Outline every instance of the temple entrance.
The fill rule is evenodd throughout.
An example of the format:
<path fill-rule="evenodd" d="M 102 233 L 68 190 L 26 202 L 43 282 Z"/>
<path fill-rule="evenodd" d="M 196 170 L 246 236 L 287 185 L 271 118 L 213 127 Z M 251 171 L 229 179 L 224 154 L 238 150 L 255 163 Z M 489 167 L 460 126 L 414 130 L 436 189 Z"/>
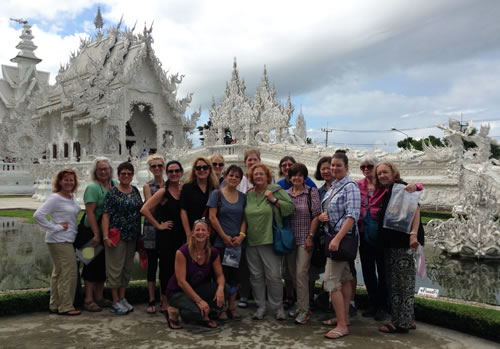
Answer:
<path fill-rule="evenodd" d="M 137 157 L 142 154 L 156 152 L 157 147 L 156 126 L 152 119 L 153 111 L 153 107 L 150 103 L 139 102 L 131 105 L 131 118 L 126 124 L 126 145 L 127 151 L 130 156 Z"/>

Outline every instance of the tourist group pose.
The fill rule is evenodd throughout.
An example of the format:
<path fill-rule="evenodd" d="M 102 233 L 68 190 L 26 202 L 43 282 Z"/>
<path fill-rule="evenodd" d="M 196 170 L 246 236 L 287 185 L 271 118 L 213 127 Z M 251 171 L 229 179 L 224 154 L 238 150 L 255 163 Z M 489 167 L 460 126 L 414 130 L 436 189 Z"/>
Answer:
<path fill-rule="evenodd" d="M 245 170 L 233 164 L 225 169 L 224 156 L 215 153 L 211 158 L 199 157 L 194 160 L 188 173 L 184 173 L 183 164 L 174 160 L 167 162 L 160 155 L 151 155 L 146 162 L 154 178 L 143 186 L 144 202 L 137 188 L 133 184 L 134 168 L 130 162 L 122 162 L 116 170 L 116 181 L 109 159 L 96 158 L 90 171 L 91 179 L 84 193 L 85 217 L 77 225 L 77 216 L 80 210 L 74 194 L 78 187 L 77 173 L 70 169 L 61 170 L 54 179 L 54 192 L 34 214 L 34 218 L 46 231 L 46 240 L 53 263 L 49 312 L 64 315 L 79 315 L 73 304 L 78 275 L 76 256 L 85 260 L 82 274 L 85 284 L 84 310 L 97 313 L 107 306 L 114 314 L 125 315 L 135 310 L 126 298 L 126 289 L 131 278 L 135 251 L 144 248 L 147 260 L 148 313 L 163 312 L 171 329 L 181 329 L 184 321 L 215 329 L 218 320 L 240 319 L 237 307 L 247 308 L 249 295 L 253 295 L 256 307 L 253 318 L 259 321 L 272 314 L 278 321 L 293 317 L 296 324 L 304 324 L 310 319 L 314 285 L 322 273 L 323 286 L 336 314 L 322 323 L 332 328 L 324 335 L 331 340 L 349 335 L 350 316 L 356 283 L 355 257 L 359 246 L 362 271 L 370 306 L 362 314 L 382 321 L 389 313 L 392 320 L 378 329 L 387 333 L 404 333 L 416 327 L 414 312 L 415 265 L 413 259 L 415 251 L 424 241 L 418 206 L 406 232 L 383 225 L 384 217 L 393 211 L 390 204 L 394 186 L 404 185 L 407 192 L 422 190 L 422 185 L 404 184 L 395 165 L 369 156 L 362 159 L 359 167 L 365 178 L 355 182 L 349 176 L 349 162 L 345 151 L 340 150 L 318 161 L 314 178 L 325 183 L 318 189 L 311 179 L 306 166 L 288 155 L 279 162 L 281 179 L 275 184 L 270 168 L 261 162 L 259 150 L 253 149 L 245 152 Z M 111 290 L 112 300 L 104 298 L 103 291 L 106 279 Z M 89 242 L 78 247 L 76 242 L 85 233 Z M 156 298 L 156 278 L 159 274 L 159 305 Z M 85 248 L 93 248 L 94 254 L 85 253 Z M 145 223 L 141 230 L 141 216 Z"/>

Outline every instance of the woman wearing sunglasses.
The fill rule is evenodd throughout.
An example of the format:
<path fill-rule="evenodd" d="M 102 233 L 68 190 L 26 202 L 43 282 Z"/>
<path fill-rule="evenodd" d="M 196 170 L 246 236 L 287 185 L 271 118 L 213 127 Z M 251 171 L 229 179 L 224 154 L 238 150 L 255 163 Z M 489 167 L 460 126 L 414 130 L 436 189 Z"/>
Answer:
<path fill-rule="evenodd" d="M 219 180 L 219 184 L 221 184 L 224 180 L 223 172 L 225 164 L 224 158 L 221 154 L 217 153 L 213 154 L 210 158 L 216 176 Z"/>
<path fill-rule="evenodd" d="M 181 218 L 183 227 L 186 234 L 187 241 L 189 241 L 191 234 L 191 228 L 195 220 L 199 219 L 204 215 L 209 197 L 211 191 L 219 187 L 219 182 L 216 176 L 210 160 L 204 157 L 198 157 L 192 162 L 191 171 L 182 189 L 180 201 L 181 207 Z"/>
<path fill-rule="evenodd" d="M 170 327 L 174 329 L 179 327 L 173 322 L 169 320 L 175 317 L 175 309 L 170 307 L 166 295 L 167 282 L 174 273 L 175 254 L 178 248 L 185 243 L 185 235 L 180 216 L 180 198 L 182 185 L 180 180 L 184 172 L 181 164 L 175 160 L 167 162 L 166 169 L 168 180 L 163 188 L 159 189 L 142 207 L 141 212 L 151 223 L 156 230 L 156 243 L 159 259 L 160 294 L 161 300 L 160 306 L 162 312 L 168 311 L 168 323 Z"/>
<path fill-rule="evenodd" d="M 382 205 L 384 196 L 387 191 L 387 187 L 376 187 L 376 175 L 374 169 L 378 161 L 376 157 L 372 155 L 367 155 L 360 161 L 360 169 L 365 178 L 357 182 L 360 191 L 361 201 L 360 218 L 358 222 L 360 234 L 360 244 L 359 248 L 363 277 L 369 298 L 369 308 L 361 314 L 365 317 L 373 317 L 378 321 L 384 320 L 389 310 L 383 247 L 378 244 L 378 225 L 379 215 Z M 409 184 L 405 189 L 410 192 L 423 189 L 422 184 Z"/>
<path fill-rule="evenodd" d="M 156 313 L 155 297 L 156 279 L 157 270 L 159 255 L 159 251 L 156 245 L 156 230 L 149 220 L 145 219 L 144 221 L 143 234 L 144 247 L 147 255 L 147 274 L 149 298 L 147 313 L 152 314 Z M 143 190 L 145 201 L 146 202 L 161 188 L 165 186 L 163 175 L 163 171 L 165 164 L 164 158 L 160 155 L 155 154 L 148 157 L 147 161 L 149 170 L 155 178 L 143 185 Z"/>

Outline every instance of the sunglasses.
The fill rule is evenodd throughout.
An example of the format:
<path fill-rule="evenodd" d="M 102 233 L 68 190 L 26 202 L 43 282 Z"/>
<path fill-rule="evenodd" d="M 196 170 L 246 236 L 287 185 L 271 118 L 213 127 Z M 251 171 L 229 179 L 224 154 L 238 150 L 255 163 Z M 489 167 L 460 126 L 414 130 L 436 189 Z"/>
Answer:
<path fill-rule="evenodd" d="M 195 224 L 196 224 L 200 222 L 205 223 L 207 223 L 207 221 L 205 217 L 201 217 L 203 218 L 198 219 L 193 222 L 193 227 L 194 225 Z"/>
<path fill-rule="evenodd" d="M 169 174 L 180 173 L 183 171 L 180 169 L 170 169 L 172 170 L 167 170 L 168 175 Z"/>
<path fill-rule="evenodd" d="M 213 163 L 211 164 L 215 167 L 224 167 L 224 163 L 211 162 Z"/>
<path fill-rule="evenodd" d="M 364 171 L 365 169 L 372 170 L 374 167 L 374 165 L 361 165 L 360 168 L 361 171 Z"/>
<path fill-rule="evenodd" d="M 198 171 L 206 171 L 210 169 L 210 166 L 206 165 L 202 165 L 204 166 L 195 166 L 195 170 Z"/>
<path fill-rule="evenodd" d="M 163 168 L 163 164 L 154 164 L 149 167 L 154 168 L 156 169 L 157 168 Z"/>
<path fill-rule="evenodd" d="M 131 172 L 120 172 L 119 176 L 120 175 L 121 176 L 125 176 L 132 177 L 134 174 Z"/>

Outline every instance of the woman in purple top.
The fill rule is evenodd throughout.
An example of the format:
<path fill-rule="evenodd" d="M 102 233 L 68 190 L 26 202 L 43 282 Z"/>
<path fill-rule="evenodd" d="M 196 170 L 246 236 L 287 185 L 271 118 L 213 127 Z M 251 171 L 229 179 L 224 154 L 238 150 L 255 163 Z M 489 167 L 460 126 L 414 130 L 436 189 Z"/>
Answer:
<path fill-rule="evenodd" d="M 168 324 L 173 329 L 181 328 L 178 317 L 180 313 L 184 321 L 197 321 L 202 325 L 211 328 L 217 327 L 216 323 L 208 317 L 212 309 L 220 312 L 225 303 L 226 296 L 224 290 L 225 281 L 219 255 L 218 250 L 210 246 L 208 224 L 202 219 L 194 222 L 192 233 L 187 243 L 176 252 L 175 267 L 175 273 L 168 282 L 167 295 L 171 306 L 177 308 L 178 312 L 169 307 L 168 312 Z M 212 282 L 209 274 L 213 269 L 216 279 L 216 283 Z"/>

